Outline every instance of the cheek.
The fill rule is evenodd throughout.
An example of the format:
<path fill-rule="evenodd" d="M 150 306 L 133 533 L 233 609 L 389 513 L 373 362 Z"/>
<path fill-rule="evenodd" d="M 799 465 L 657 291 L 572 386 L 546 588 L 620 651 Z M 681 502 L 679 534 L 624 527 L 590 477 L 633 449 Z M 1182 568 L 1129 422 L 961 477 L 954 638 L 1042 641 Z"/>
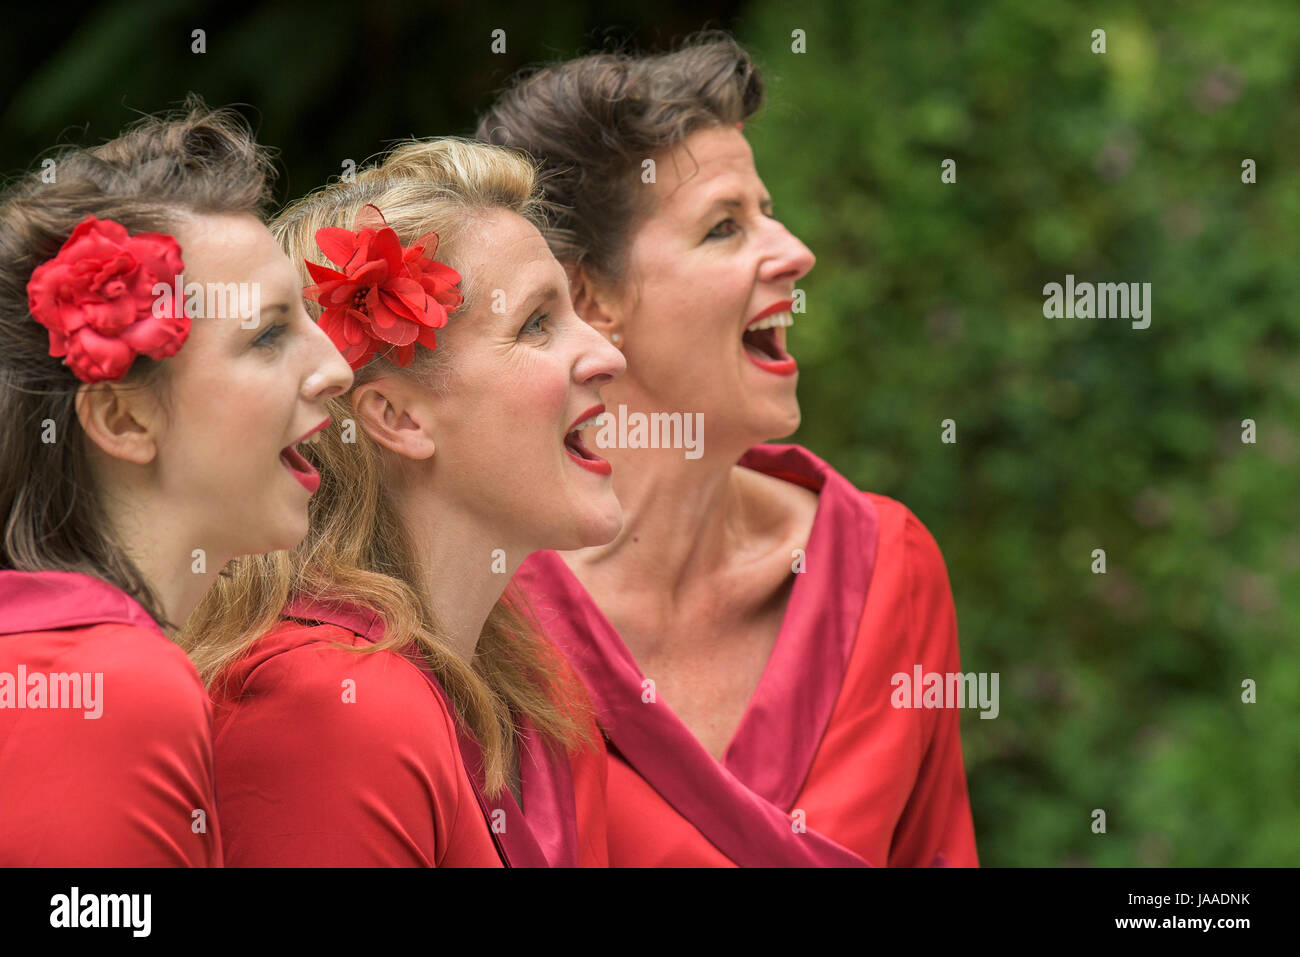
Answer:
<path fill-rule="evenodd" d="M 569 386 L 568 370 L 551 357 L 521 364 L 514 374 L 502 377 L 499 383 L 500 393 L 514 427 L 511 431 L 517 438 L 543 436 L 549 441 L 568 422 L 561 422 L 568 406 Z"/>
<path fill-rule="evenodd" d="M 641 357 L 649 356 L 671 358 L 674 365 L 683 366 L 682 358 L 699 348 L 714 352 L 720 340 L 728 340 L 736 335 L 737 325 L 746 307 L 751 287 L 748 275 L 736 265 L 702 255 L 684 257 L 677 263 L 666 261 L 656 265 L 639 287 L 637 308 L 628 329 L 629 346 Z"/>
<path fill-rule="evenodd" d="M 453 392 L 439 414 L 447 416 L 454 426 L 443 434 L 448 441 L 447 449 L 455 456 L 480 461 L 518 458 L 523 451 L 554 440 L 567 421 L 562 421 L 568 404 L 568 374 L 556 359 L 539 353 L 519 353 L 506 361 L 497 356 L 490 361 L 459 365 Z"/>
<path fill-rule="evenodd" d="M 267 460 L 268 450 L 281 448 L 286 440 L 280 436 L 293 412 L 293 397 L 284 380 L 225 357 L 199 356 L 196 352 L 193 363 L 172 381 L 172 413 L 167 445 L 178 468 L 215 475 L 248 475 L 257 463 Z"/>

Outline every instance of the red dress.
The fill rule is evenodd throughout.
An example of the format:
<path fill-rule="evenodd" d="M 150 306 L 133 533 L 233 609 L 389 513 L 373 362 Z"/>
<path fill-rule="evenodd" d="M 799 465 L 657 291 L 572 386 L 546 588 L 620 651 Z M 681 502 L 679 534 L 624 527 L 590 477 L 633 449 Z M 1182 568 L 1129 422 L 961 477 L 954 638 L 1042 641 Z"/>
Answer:
<path fill-rule="evenodd" d="M 221 866 L 222 854 L 213 793 L 210 702 L 193 664 L 138 603 L 116 587 L 91 576 L 66 572 L 25 572 L 0 570 L 0 866 L 119 867 Z"/>
<path fill-rule="evenodd" d="M 515 577 L 549 636 L 564 650 L 587 683 L 610 741 L 607 820 L 611 866 L 978 866 L 959 735 L 960 709 L 893 707 L 894 675 L 960 672 L 955 613 L 944 561 L 931 535 L 909 510 L 891 498 L 859 491 L 823 461 L 799 446 L 762 445 L 750 450 L 739 464 L 819 492 L 819 502 L 802 573 L 798 574 L 771 658 L 721 763 L 711 756 L 662 699 L 648 702 L 637 663 L 581 584 L 555 552 L 540 552 L 526 560 Z"/>
<path fill-rule="evenodd" d="M 492 802 L 483 794 L 481 754 L 474 736 L 460 730 L 447 697 L 433 673 L 415 659 L 389 651 L 362 653 L 334 643 L 362 647 L 383 637 L 383 622 L 372 612 L 295 601 L 281 624 L 261 639 L 214 687 L 217 790 L 228 866 L 604 866 L 607 862 L 604 814 L 606 763 L 603 748 L 566 757 L 540 745 L 527 725 L 520 767 L 523 810 L 506 789 Z"/>

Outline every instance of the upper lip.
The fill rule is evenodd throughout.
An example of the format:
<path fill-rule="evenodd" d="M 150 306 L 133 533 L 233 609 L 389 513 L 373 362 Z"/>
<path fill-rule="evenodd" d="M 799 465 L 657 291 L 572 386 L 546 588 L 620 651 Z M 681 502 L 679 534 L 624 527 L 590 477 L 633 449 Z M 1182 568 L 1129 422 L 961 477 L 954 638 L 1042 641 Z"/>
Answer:
<path fill-rule="evenodd" d="M 566 431 L 566 435 L 574 430 L 578 424 L 594 416 L 606 412 L 606 407 L 602 404 L 598 404 L 588 409 L 577 417 L 570 425 Z"/>
<path fill-rule="evenodd" d="M 751 318 L 746 323 L 746 329 L 754 323 L 775 313 L 792 311 L 793 305 L 793 299 L 786 299 L 775 303 L 766 308 Z"/>
<path fill-rule="evenodd" d="M 290 445 L 295 446 L 301 443 L 314 434 L 322 430 L 330 425 L 331 420 L 328 416 L 320 423 L 311 429 L 297 440 L 293 441 Z"/>

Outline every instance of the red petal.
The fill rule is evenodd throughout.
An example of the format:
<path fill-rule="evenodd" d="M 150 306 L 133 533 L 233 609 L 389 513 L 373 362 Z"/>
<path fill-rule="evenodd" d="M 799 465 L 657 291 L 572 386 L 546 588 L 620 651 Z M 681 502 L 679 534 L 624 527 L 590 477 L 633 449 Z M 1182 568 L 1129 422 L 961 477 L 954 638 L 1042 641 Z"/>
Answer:
<path fill-rule="evenodd" d="M 434 256 L 438 247 L 439 239 L 437 232 L 431 231 L 421 236 L 412 244 L 412 248 L 417 247 L 422 247 L 423 252 L 423 256 L 432 259 Z"/>
<path fill-rule="evenodd" d="M 427 326 L 421 326 L 416 342 L 430 349 L 434 349 L 437 345 L 436 332 L 434 328 Z"/>
<path fill-rule="evenodd" d="M 316 243 L 326 258 L 343 268 L 351 258 L 358 245 L 358 237 L 352 232 L 345 229 L 333 227 L 326 227 L 317 231 L 315 235 Z"/>
<path fill-rule="evenodd" d="M 414 357 L 414 344 L 407 344 L 396 348 L 396 354 L 395 361 L 398 366 L 404 368 L 410 365 Z"/>
<path fill-rule="evenodd" d="M 353 229 L 359 231 L 363 229 L 372 229 L 378 232 L 386 228 L 388 224 L 381 211 L 374 204 L 366 204 L 357 214 L 354 220 Z"/>
<path fill-rule="evenodd" d="M 308 260 L 304 260 L 305 264 L 310 275 L 317 283 L 322 283 L 332 281 L 341 281 L 347 279 L 346 275 L 333 269 L 314 263 Z"/>
<path fill-rule="evenodd" d="M 376 260 L 382 257 L 388 268 L 388 274 L 392 276 L 399 273 L 403 264 L 403 252 L 401 244 L 395 232 L 390 228 L 384 228 L 376 234 L 371 247 L 370 260 Z"/>

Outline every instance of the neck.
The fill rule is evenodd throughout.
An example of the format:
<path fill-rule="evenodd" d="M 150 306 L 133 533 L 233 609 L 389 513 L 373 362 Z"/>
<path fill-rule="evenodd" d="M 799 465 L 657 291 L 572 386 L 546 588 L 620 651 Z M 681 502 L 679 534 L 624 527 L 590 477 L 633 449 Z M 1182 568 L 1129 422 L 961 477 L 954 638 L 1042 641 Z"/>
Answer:
<path fill-rule="evenodd" d="M 160 610 L 168 622 L 157 622 L 165 634 L 174 640 L 188 618 L 232 556 L 214 554 L 204 547 L 202 539 L 183 522 L 172 522 L 161 516 L 184 514 L 181 510 L 164 508 L 160 511 L 154 503 L 146 508 L 143 502 L 134 502 L 121 495 L 104 495 L 105 508 L 115 541 L 135 566 L 161 606 Z M 193 555 L 196 549 L 203 549 L 201 556 Z"/>
<path fill-rule="evenodd" d="M 686 459 L 681 449 L 601 449 L 601 454 L 613 464 L 613 484 L 623 510 L 624 526 L 610 544 L 566 554 L 571 565 L 615 575 L 617 588 L 675 596 L 709 578 L 707 572 L 725 566 L 727 558 L 747 541 L 751 518 L 737 481 L 735 464 L 746 449 L 715 442 L 699 459 Z"/>
<path fill-rule="evenodd" d="M 435 613 L 439 630 L 462 660 L 469 662 L 474 656 L 485 622 L 525 555 L 468 515 L 466 509 L 447 508 L 436 495 L 430 495 L 426 487 L 418 493 L 402 496 L 402 513 L 405 517 L 405 527 L 415 552 L 424 596 Z M 506 558 L 496 561 L 495 549 L 503 549 Z"/>

